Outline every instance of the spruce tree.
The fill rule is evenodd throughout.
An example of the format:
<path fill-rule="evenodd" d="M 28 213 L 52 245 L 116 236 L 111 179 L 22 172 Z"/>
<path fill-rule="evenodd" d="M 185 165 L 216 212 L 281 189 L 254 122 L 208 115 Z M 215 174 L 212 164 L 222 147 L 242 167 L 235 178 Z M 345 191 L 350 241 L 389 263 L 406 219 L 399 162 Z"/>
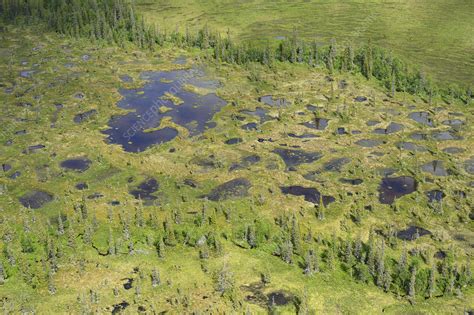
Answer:
<path fill-rule="evenodd" d="M 385 292 L 389 292 L 392 284 L 392 278 L 390 270 L 388 267 L 386 267 L 384 272 L 383 279 L 383 288 Z"/>
<path fill-rule="evenodd" d="M 256 243 L 256 234 L 254 225 L 249 225 L 247 229 L 246 237 L 248 243 L 251 248 L 255 248 L 257 244 Z"/>
<path fill-rule="evenodd" d="M 6 277 L 6 273 L 4 268 L 3 263 L 4 262 L 0 261 L 0 285 L 3 285 L 5 283 Z"/>
<path fill-rule="evenodd" d="M 116 252 L 115 243 L 113 235 L 112 230 L 113 229 L 109 228 L 108 249 L 108 254 L 111 255 L 115 255 Z"/>
<path fill-rule="evenodd" d="M 377 282 L 377 286 L 382 287 L 383 287 L 384 282 L 385 270 L 385 263 L 384 265 L 385 257 L 385 243 L 383 239 L 382 238 L 377 260 L 377 279 L 376 277 Z"/>
<path fill-rule="evenodd" d="M 293 261 L 293 245 L 291 241 L 287 239 L 288 240 L 283 241 L 281 245 L 280 246 L 280 256 L 282 259 L 284 261 L 289 264 L 291 264 Z"/>
<path fill-rule="evenodd" d="M 408 296 L 412 299 L 415 297 L 416 291 L 415 293 L 416 279 L 417 272 L 415 264 L 413 265 L 411 269 L 411 274 L 407 292 Z"/>
<path fill-rule="evenodd" d="M 234 276 L 226 262 L 225 262 L 222 268 L 219 272 L 217 276 L 217 278 L 216 291 L 220 293 L 222 295 L 228 294 L 232 292 L 234 288 Z"/>
<path fill-rule="evenodd" d="M 161 280 L 159 271 L 155 268 L 152 270 L 151 279 L 152 283 L 152 287 L 156 287 L 160 285 L 161 284 Z"/>
<path fill-rule="evenodd" d="M 295 214 L 294 213 L 292 217 L 291 230 L 291 240 L 293 247 L 294 251 L 297 253 L 300 251 L 301 247 L 301 238 L 299 226 L 299 222 L 298 222 Z"/>
<path fill-rule="evenodd" d="M 435 264 L 432 264 L 430 271 L 429 277 L 428 290 L 427 288 L 429 298 L 432 298 L 436 290 L 436 268 Z"/>
<path fill-rule="evenodd" d="M 160 258 L 164 258 L 165 256 L 165 245 L 162 238 L 160 237 L 159 241 L 157 243 L 157 249 L 158 257 Z"/>
<path fill-rule="evenodd" d="M 314 271 L 314 262 L 313 253 L 309 250 L 308 250 L 305 256 L 304 261 L 304 274 L 308 275 L 309 276 L 313 275 Z"/>
<path fill-rule="evenodd" d="M 59 235 L 63 235 L 64 233 L 64 226 L 62 217 L 60 213 L 59 212 L 58 219 L 58 233 Z"/>

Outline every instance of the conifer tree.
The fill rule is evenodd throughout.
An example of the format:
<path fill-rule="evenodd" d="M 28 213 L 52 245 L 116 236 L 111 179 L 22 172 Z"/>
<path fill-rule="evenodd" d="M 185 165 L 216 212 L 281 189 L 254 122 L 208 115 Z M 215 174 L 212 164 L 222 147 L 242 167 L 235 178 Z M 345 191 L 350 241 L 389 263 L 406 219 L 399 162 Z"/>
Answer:
<path fill-rule="evenodd" d="M 217 280 L 216 291 L 223 295 L 231 293 L 231 292 L 234 288 L 234 276 L 226 262 L 225 262 L 222 268 L 219 272 L 217 276 Z"/>
<path fill-rule="evenodd" d="M 247 229 L 246 237 L 248 243 L 251 248 L 255 248 L 256 246 L 256 234 L 254 225 L 249 225 Z"/>
<path fill-rule="evenodd" d="M 161 280 L 159 271 L 155 268 L 152 270 L 151 279 L 152 283 L 152 287 L 156 287 L 160 285 L 161 284 Z"/>
<path fill-rule="evenodd" d="M 59 235 L 63 235 L 64 233 L 64 225 L 63 220 L 61 214 L 59 214 L 58 217 L 58 233 Z"/>
<path fill-rule="evenodd" d="M 411 269 L 411 274 L 407 292 L 408 296 L 413 299 L 415 297 L 416 291 L 415 293 L 416 279 L 416 275 L 417 273 L 416 266 L 413 265 Z"/>
<path fill-rule="evenodd" d="M 313 255 L 311 251 L 310 250 L 306 253 L 304 261 L 304 273 L 309 276 L 313 275 L 314 271 L 314 264 L 313 266 L 314 260 Z"/>
<path fill-rule="evenodd" d="M 284 261 L 289 264 L 291 264 L 293 261 L 293 245 L 291 241 L 289 240 L 284 240 L 280 246 L 280 256 L 282 259 Z"/>
<path fill-rule="evenodd" d="M 384 282 L 385 270 L 385 263 L 384 265 L 385 257 L 385 243 L 383 239 L 382 238 L 377 259 L 377 279 L 376 277 L 377 282 L 377 286 L 382 287 L 383 287 Z"/>
<path fill-rule="evenodd" d="M 383 279 L 383 288 L 385 292 L 389 292 L 392 284 L 392 278 L 390 270 L 388 267 L 386 267 L 384 272 Z"/>
<path fill-rule="evenodd" d="M 0 285 L 3 285 L 5 283 L 6 277 L 6 273 L 4 268 L 3 263 L 4 262 L 0 261 Z"/>
<path fill-rule="evenodd" d="M 113 229 L 109 228 L 108 249 L 108 254 L 111 255 L 115 255 L 116 252 L 115 247 L 115 243 L 113 235 L 112 230 Z"/>
<path fill-rule="evenodd" d="M 158 257 L 160 258 L 164 258 L 165 256 L 165 243 L 164 243 L 162 238 L 161 237 L 157 243 L 157 249 Z"/>
<path fill-rule="evenodd" d="M 291 240 L 293 247 L 294 250 L 297 254 L 300 250 L 301 240 L 300 230 L 299 229 L 299 224 L 297 220 L 296 215 L 293 214 L 292 218 L 291 229 Z"/>
<path fill-rule="evenodd" d="M 435 264 L 432 264 L 430 271 L 429 277 L 428 292 L 428 297 L 431 298 L 432 298 L 436 290 L 436 268 Z"/>

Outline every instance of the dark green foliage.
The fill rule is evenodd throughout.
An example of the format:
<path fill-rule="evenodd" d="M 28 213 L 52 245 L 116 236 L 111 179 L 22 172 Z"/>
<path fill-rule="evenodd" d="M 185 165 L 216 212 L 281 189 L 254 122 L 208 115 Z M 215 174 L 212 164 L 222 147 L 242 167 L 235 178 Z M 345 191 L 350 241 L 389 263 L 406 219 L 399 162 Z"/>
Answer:
<path fill-rule="evenodd" d="M 28 235 L 25 235 L 21 240 L 21 248 L 23 253 L 33 253 L 35 250 L 32 238 Z"/>
<path fill-rule="evenodd" d="M 255 248 L 257 244 L 256 243 L 256 235 L 255 228 L 253 225 L 249 225 L 247 231 L 247 236 L 246 234 L 247 241 L 248 243 L 251 248 Z"/>

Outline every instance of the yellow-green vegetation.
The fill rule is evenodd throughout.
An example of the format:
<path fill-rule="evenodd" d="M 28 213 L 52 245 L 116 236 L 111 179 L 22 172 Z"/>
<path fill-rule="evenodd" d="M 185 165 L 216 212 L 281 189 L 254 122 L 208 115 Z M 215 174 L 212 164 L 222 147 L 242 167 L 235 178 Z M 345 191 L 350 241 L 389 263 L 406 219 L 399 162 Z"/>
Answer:
<path fill-rule="evenodd" d="M 168 100 L 172 101 L 174 105 L 179 105 L 183 103 L 183 101 L 174 95 L 168 92 L 166 92 L 162 99 L 167 100 Z"/>
<path fill-rule="evenodd" d="M 469 265 L 473 243 L 472 108 L 463 102 L 427 99 L 399 92 L 390 97 L 377 83 L 360 75 L 330 73 L 325 69 L 276 61 L 268 66 L 252 63 L 238 65 L 211 61 L 206 52 L 166 45 L 151 52 L 128 46 L 122 48 L 70 38 L 32 28 L 3 26 L 0 51 L 1 146 L 0 245 L 1 254 L 0 298 L 4 313 L 34 312 L 39 314 L 62 313 L 231 313 L 388 313 L 459 313 L 473 310 L 474 293 Z M 116 106 L 124 98 L 120 91 L 137 89 L 136 98 L 148 96 L 141 88 L 147 84 L 141 73 L 204 68 L 208 78 L 218 81 L 217 95 L 228 103 L 212 118 L 216 126 L 190 138 L 187 129 L 169 118 L 156 127 L 173 126 L 180 134 L 170 141 L 148 148 L 142 153 L 126 152 L 121 146 L 105 142 L 110 118 L 133 113 L 134 109 Z M 418 183 L 413 192 L 396 199 L 392 205 L 380 203 L 378 190 L 384 177 L 380 171 L 393 167 L 393 176 L 412 176 Z M 320 158 L 307 163 L 284 162 L 275 149 L 317 152 Z M 49 193 L 54 199 L 30 210 L 20 200 L 33 190 Z M 64 160 L 80 157 L 90 159 L 90 166 L 80 173 L 60 166 Z M 313 188 L 322 193 L 305 197 L 282 194 L 282 186 Z M 436 176 L 422 170 L 425 164 L 434 160 L 442 161 L 447 176 Z M 236 179 L 249 190 L 232 189 L 223 194 L 215 187 Z M 413 112 L 427 112 L 434 126 L 423 125 L 408 117 Z M 410 142 L 426 148 L 421 152 L 397 149 L 399 142 Z M 441 201 L 429 202 L 425 193 L 438 190 L 444 194 Z M 205 96 L 207 89 L 189 84 L 182 89 Z M 367 148 L 357 144 L 361 139 L 380 140 L 376 147 Z M 247 112 L 266 109 L 266 122 Z M 166 99 L 182 109 L 181 99 L 170 93 Z M 418 227 L 406 242 L 402 232 L 410 226 Z M 266 105 L 261 97 L 269 95 L 281 106 Z M 330 120 L 325 128 L 314 128 L 319 118 Z M 256 123 L 256 130 L 241 129 L 247 123 Z M 403 128 L 392 133 L 393 123 L 403 124 Z M 181 55 L 187 56 L 184 64 L 173 62 Z M 22 152 L 29 147 L 41 144 L 44 148 Z M 357 186 L 340 180 L 363 180 Z M 325 206 L 322 195 L 335 198 Z M 445 152 L 445 148 L 459 148 L 456 154 Z M 436 279 L 430 291 L 430 271 Z M 334 166 L 334 158 L 347 160 Z M 13 179 L 14 171 L 22 173 Z M 80 115 L 94 110 L 90 116 Z"/>
<path fill-rule="evenodd" d="M 136 0 L 137 8 L 149 21 L 162 25 L 169 25 L 169 32 L 176 26 L 183 32 L 187 24 L 189 28 L 199 28 L 206 25 L 223 33 L 230 31 L 231 36 L 246 41 L 275 42 L 284 37 L 291 38 L 294 31 L 303 38 L 327 44 L 333 38 L 342 43 L 349 41 L 356 45 L 364 45 L 369 38 L 375 43 L 390 50 L 415 64 L 422 66 L 423 70 L 435 78 L 444 82 L 456 82 L 462 85 L 474 85 L 474 51 L 472 37 L 467 35 L 473 33 L 474 5 L 470 0 L 406 0 L 398 1 L 374 0 L 355 1 L 317 0 L 279 1 L 255 0 L 250 1 L 174 0 Z"/>

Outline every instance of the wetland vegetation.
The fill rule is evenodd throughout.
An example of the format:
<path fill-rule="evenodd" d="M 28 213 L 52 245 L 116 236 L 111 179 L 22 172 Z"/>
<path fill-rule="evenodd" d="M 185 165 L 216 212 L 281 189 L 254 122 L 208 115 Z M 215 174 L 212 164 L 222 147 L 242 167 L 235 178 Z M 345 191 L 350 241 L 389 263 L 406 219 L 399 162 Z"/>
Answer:
<path fill-rule="evenodd" d="M 0 303 L 3 313 L 74 314 L 197 313 L 296 314 L 382 313 L 473 313 L 474 293 L 471 262 L 474 245 L 474 159 L 472 83 L 472 61 L 461 48 L 450 63 L 429 66 L 430 71 L 420 71 L 413 61 L 397 57 L 369 29 L 362 45 L 353 45 L 342 37 L 326 45 L 309 33 L 289 30 L 293 14 L 308 18 L 302 11 L 318 1 L 279 2 L 283 33 L 260 12 L 228 21 L 234 38 L 221 30 L 230 15 L 258 4 L 271 11 L 275 4 L 269 1 L 223 2 L 211 10 L 209 1 L 187 2 L 188 15 L 181 13 L 184 1 L 137 1 L 136 6 L 121 0 L 4 0 L 0 2 L 0 102 L 2 107 L 0 144 Z M 365 13 L 363 5 L 329 1 L 327 12 L 337 24 L 347 20 L 347 13 L 337 14 L 355 5 Z M 433 73 L 454 63 L 461 72 L 443 81 Z M 364 1 L 385 13 L 397 6 L 380 1 Z M 473 27 L 464 10 L 459 17 L 459 29 Z M 329 24 L 321 20 L 322 39 L 334 34 Z M 190 24 L 185 30 L 169 25 L 182 19 Z M 249 41 L 249 29 L 264 25 L 253 40 Z M 456 0 L 462 12 L 470 3 Z M 200 9 L 209 12 L 200 19 L 194 17 Z M 447 7 L 436 0 L 432 11 Z M 244 24 L 259 16 L 263 17 L 247 28 Z M 397 40 L 398 32 L 386 36 Z M 160 14 L 169 16 L 163 23 Z"/>

